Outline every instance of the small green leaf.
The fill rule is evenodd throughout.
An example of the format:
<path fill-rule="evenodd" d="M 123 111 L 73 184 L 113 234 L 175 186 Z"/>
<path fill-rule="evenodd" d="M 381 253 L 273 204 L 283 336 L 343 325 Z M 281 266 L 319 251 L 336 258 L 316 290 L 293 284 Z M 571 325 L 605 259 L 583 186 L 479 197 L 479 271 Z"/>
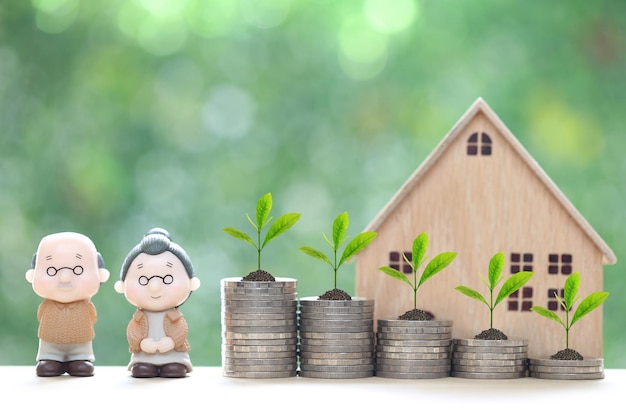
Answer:
<path fill-rule="evenodd" d="M 524 286 L 533 276 L 533 272 L 525 271 L 520 271 L 509 278 L 505 281 L 501 288 L 494 304 L 494 307 L 510 295 Z"/>
<path fill-rule="evenodd" d="M 580 274 L 577 272 L 572 273 L 566 280 L 564 288 L 564 301 L 568 308 L 573 307 L 580 285 Z"/>
<path fill-rule="evenodd" d="M 397 270 L 388 266 L 383 266 L 378 269 L 391 277 L 406 283 L 410 285 L 413 289 L 413 284 L 404 274 Z"/>
<path fill-rule="evenodd" d="M 490 291 L 494 289 L 501 279 L 501 276 L 504 265 L 504 256 L 503 252 L 497 252 L 491 259 L 489 265 L 489 270 L 488 274 L 489 282 L 489 287 Z"/>
<path fill-rule="evenodd" d="M 236 229 L 228 227 L 229 228 L 224 228 L 223 231 L 233 237 L 243 241 L 249 243 L 256 248 L 256 245 L 252 239 L 245 233 Z"/>
<path fill-rule="evenodd" d="M 246 212 L 246 217 L 248 221 L 253 227 L 257 233 L 261 230 L 248 214 Z"/>
<path fill-rule="evenodd" d="M 334 268 L 333 264 L 331 262 L 326 255 L 322 252 L 313 248 L 307 246 L 303 246 L 298 249 L 302 251 L 308 255 L 319 260 L 321 260 L 327 263 L 332 267 Z"/>
<path fill-rule="evenodd" d="M 362 232 L 353 238 L 346 246 L 340 259 L 338 266 L 342 265 L 343 263 L 347 261 L 352 257 L 360 252 L 364 249 L 376 238 L 377 234 L 376 232 Z"/>
<path fill-rule="evenodd" d="M 343 241 L 349 225 L 349 218 L 347 212 L 343 212 L 337 216 L 333 223 L 332 233 L 333 249 L 336 252 Z"/>
<path fill-rule="evenodd" d="M 428 234 L 424 232 L 417 236 L 413 242 L 412 251 L 412 263 L 415 271 L 418 267 L 422 264 L 424 256 L 427 250 L 429 242 Z"/>
<path fill-rule="evenodd" d="M 483 303 L 489 307 L 490 307 L 488 302 L 486 300 L 481 294 L 474 290 L 468 287 L 464 286 L 457 286 L 455 289 L 463 294 L 468 296 Z"/>
<path fill-rule="evenodd" d="M 589 313 L 601 305 L 606 299 L 610 294 L 607 292 L 594 292 L 589 295 L 580 303 L 575 312 L 570 324 L 570 327 L 581 318 Z"/>
<path fill-rule="evenodd" d="M 420 286 L 429 279 L 436 274 L 445 268 L 456 258 L 457 254 L 454 252 L 444 252 L 439 254 L 428 263 L 424 270 L 420 279 L 418 287 Z"/>
<path fill-rule="evenodd" d="M 563 322 L 560 317 L 553 312 L 543 307 L 539 306 L 532 306 L 531 310 L 541 315 L 542 316 L 557 322 L 558 323 L 562 325 L 560 326 L 566 327 L 566 326 Z"/>
<path fill-rule="evenodd" d="M 275 221 L 270 227 L 264 239 L 262 246 L 263 247 L 275 238 L 289 229 L 298 221 L 302 214 L 296 213 L 288 213 L 279 217 Z"/>
<path fill-rule="evenodd" d="M 272 208 L 272 197 L 271 193 L 267 193 L 260 198 L 257 204 L 256 210 L 256 214 L 257 224 L 259 229 L 263 229 L 270 220 L 268 217 L 270 212 Z"/>

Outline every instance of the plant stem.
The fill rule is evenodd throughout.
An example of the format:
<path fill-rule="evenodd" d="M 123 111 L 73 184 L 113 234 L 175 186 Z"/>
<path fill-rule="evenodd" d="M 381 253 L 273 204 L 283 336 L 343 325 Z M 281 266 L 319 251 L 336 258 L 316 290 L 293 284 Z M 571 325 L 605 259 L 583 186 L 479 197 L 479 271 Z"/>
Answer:
<path fill-rule="evenodd" d="M 260 226 L 257 231 L 257 244 L 258 264 L 258 268 L 256 269 L 260 270 L 261 268 L 261 231 Z"/>
<path fill-rule="evenodd" d="M 565 328 L 566 332 L 566 349 L 569 348 L 569 331 L 570 327 L 569 318 L 569 305 L 567 309 L 566 307 L 566 322 L 565 320 L 566 326 Z"/>
<path fill-rule="evenodd" d="M 493 328 L 493 312 L 494 308 L 493 303 L 493 288 L 490 292 L 490 328 Z"/>
<path fill-rule="evenodd" d="M 334 287 L 336 290 L 337 286 L 337 272 L 338 268 L 337 263 L 337 249 L 335 249 L 334 252 L 334 267 L 333 265 L 334 273 Z"/>

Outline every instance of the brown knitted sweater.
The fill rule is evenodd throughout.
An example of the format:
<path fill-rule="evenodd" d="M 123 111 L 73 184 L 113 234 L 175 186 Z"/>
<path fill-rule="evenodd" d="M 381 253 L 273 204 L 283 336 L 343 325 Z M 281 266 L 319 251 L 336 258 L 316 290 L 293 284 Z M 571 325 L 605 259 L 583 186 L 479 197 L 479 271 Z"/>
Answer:
<path fill-rule="evenodd" d="M 47 299 L 39 305 L 37 316 L 40 323 L 38 333 L 39 338 L 49 343 L 64 344 L 86 343 L 94 339 L 95 335 L 94 326 L 97 316 L 95 307 L 91 301 L 87 299 L 69 303 L 62 303 Z"/>

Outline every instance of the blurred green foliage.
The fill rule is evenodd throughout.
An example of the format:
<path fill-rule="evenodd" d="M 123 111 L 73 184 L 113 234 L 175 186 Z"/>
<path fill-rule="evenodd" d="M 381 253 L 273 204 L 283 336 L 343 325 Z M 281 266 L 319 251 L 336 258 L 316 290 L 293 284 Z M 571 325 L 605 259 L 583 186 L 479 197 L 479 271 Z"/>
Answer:
<path fill-rule="evenodd" d="M 255 269 L 256 258 L 221 230 L 226 226 L 237 226 L 262 194 L 272 192 L 276 212 L 302 212 L 302 221 L 264 254 L 264 263 L 275 276 L 297 277 L 299 296 L 319 295 L 328 289 L 327 270 L 296 250 L 299 246 L 319 241 L 326 225 L 340 212 L 349 211 L 352 231 L 363 229 L 425 158 L 477 97 L 483 97 L 616 253 L 619 261 L 625 255 L 626 159 L 626 117 L 626 2 L 619 0 L 511 0 L 107 0 L 36 0 L 0 2 L 0 365 L 33 365 L 37 347 L 37 297 L 23 277 L 41 236 L 70 229 L 92 237 L 113 275 L 94 298 L 99 314 L 94 345 L 99 365 L 125 365 L 129 358 L 124 330 L 134 309 L 112 288 L 124 256 L 150 227 L 163 226 L 189 253 L 203 285 L 182 308 L 190 326 L 193 364 L 220 366 L 220 278 L 244 275 Z M 622 294 L 626 293 L 626 267 L 619 263 L 605 268 L 605 290 L 614 294 L 605 305 L 605 367 L 625 368 Z"/>

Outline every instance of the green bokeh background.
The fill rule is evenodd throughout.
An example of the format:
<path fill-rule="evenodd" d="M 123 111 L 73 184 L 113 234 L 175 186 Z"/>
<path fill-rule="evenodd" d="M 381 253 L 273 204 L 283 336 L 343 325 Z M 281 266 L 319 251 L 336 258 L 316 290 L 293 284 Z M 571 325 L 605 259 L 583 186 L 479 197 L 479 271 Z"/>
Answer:
<path fill-rule="evenodd" d="M 99 314 L 94 345 L 98 365 L 125 365 L 129 358 L 124 331 L 134 309 L 112 288 L 124 256 L 150 227 L 163 226 L 190 254 L 202 286 L 181 309 L 189 323 L 194 366 L 220 366 L 220 279 L 256 270 L 255 249 L 223 233 L 227 225 L 252 232 L 244 214 L 253 214 L 257 199 L 269 191 L 274 197 L 273 213 L 302 212 L 300 222 L 264 250 L 262 267 L 277 276 L 297 278 L 299 296 L 319 295 L 332 286 L 332 269 L 297 250 L 300 245 L 324 248 L 322 232 L 329 233 L 332 220 L 342 211 L 350 212 L 349 234 L 360 233 L 477 98 L 482 96 L 617 254 L 618 264 L 605 267 L 605 289 L 612 293 L 604 305 L 605 367 L 626 368 L 623 295 L 626 291 L 624 256 L 626 180 L 626 1 L 550 0 L 339 0 L 36 0 L 0 2 L 0 365 L 32 365 L 35 359 L 38 297 L 23 277 L 41 236 L 70 229 L 92 237 L 113 275 L 94 298 Z M 340 272 L 338 287 L 354 293 L 354 264 L 347 264 Z"/>

